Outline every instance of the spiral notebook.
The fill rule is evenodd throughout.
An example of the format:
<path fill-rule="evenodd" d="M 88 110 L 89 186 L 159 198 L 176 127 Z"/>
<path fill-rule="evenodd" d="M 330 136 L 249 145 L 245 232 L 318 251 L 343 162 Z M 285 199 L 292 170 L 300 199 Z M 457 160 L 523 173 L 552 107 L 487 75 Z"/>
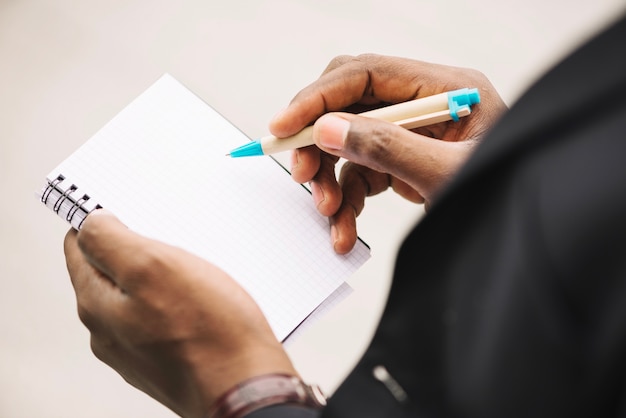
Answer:
<path fill-rule="evenodd" d="M 348 255 L 337 255 L 330 244 L 328 220 L 317 212 L 308 190 L 291 179 L 287 170 L 271 157 L 229 158 L 224 154 L 250 139 L 243 133 L 169 74 L 165 74 L 48 174 L 38 195 L 41 202 L 74 228 L 79 229 L 89 212 L 100 207 L 107 208 L 133 231 L 182 248 L 218 265 L 239 282 L 254 298 L 266 316 L 278 339 L 283 340 L 326 300 L 335 300 L 345 289 L 345 282 L 371 255 L 368 247 L 361 239 Z"/>

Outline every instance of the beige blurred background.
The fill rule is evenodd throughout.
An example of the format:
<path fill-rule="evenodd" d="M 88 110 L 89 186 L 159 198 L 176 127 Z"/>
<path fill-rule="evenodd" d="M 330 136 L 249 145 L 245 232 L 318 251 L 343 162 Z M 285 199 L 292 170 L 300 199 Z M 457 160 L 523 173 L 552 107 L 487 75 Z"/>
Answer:
<path fill-rule="evenodd" d="M 268 0 L 219 2 L 209 1 L 108 0 L 104 2 L 69 0 L 0 0 L 0 417 L 119 417 L 171 417 L 175 414 L 127 384 L 91 354 L 88 335 L 76 316 L 74 297 L 64 265 L 62 242 L 67 226 L 39 203 L 34 196 L 49 170 L 82 143 L 161 74 L 168 71 L 253 138 L 267 133 L 267 122 L 300 89 L 316 78 L 334 55 L 370 52 L 408 57 L 483 70 L 510 105 L 537 76 L 572 48 L 624 10 L 624 0 L 568 1 L 527 0 L 513 5 L 498 0 L 448 1 L 398 0 L 372 1 Z M 349 281 L 355 292 L 287 347 L 291 356 L 306 379 L 318 383 L 331 394 L 364 349 L 382 310 L 397 247 L 406 231 L 424 212 L 389 193 L 371 199 L 359 221 L 359 233 L 372 249 L 372 259 Z"/>

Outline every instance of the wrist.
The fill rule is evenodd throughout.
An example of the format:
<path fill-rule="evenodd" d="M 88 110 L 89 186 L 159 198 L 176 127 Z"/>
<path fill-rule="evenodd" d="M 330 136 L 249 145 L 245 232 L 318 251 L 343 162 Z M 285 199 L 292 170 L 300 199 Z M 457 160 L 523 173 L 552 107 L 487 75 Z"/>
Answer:
<path fill-rule="evenodd" d="M 283 404 L 298 405 L 315 409 L 319 409 L 326 405 L 325 397 L 318 386 L 305 384 L 302 380 L 293 375 L 277 373 L 271 373 L 253 377 L 239 383 L 220 396 L 214 403 L 205 418 L 240 418 L 249 413 L 273 405 Z"/>

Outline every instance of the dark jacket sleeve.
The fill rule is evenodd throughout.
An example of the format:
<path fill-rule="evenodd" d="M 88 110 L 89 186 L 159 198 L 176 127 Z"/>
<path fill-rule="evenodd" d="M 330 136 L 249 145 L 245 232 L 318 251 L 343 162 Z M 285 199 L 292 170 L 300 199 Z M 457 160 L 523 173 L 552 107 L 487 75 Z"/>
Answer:
<path fill-rule="evenodd" d="M 626 38 L 626 18 L 622 19 L 553 69 L 533 86 L 497 124 L 438 201 L 408 236 L 399 251 L 387 305 L 373 339 L 360 361 L 329 399 L 322 413 L 325 418 L 449 417 L 460 418 L 626 417 L 626 192 L 626 136 L 626 56 L 623 52 Z M 318 417 L 317 412 L 279 405 L 252 413 L 247 418 Z"/>
<path fill-rule="evenodd" d="M 283 405 L 276 405 L 260 409 L 244 416 L 246 418 L 319 418 L 319 410 L 300 406 L 288 405 L 281 404 Z"/>
<path fill-rule="evenodd" d="M 626 192 L 626 136 L 626 56 L 623 52 L 626 39 L 626 21 L 624 17 L 556 66 L 538 82 L 503 117 L 400 247 L 387 304 L 372 342 L 352 372 L 329 399 L 323 417 L 452 417 L 456 418 L 527 417 L 626 417 Z M 375 371 L 385 368 L 384 378 L 377 379 Z"/>

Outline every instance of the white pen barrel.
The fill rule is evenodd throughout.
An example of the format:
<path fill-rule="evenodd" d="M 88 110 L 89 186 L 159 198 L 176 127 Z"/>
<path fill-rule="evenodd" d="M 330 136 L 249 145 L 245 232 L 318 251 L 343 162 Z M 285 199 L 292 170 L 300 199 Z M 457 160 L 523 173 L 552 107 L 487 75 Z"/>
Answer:
<path fill-rule="evenodd" d="M 445 110 L 431 113 L 427 115 L 422 115 L 405 119 L 398 121 L 394 121 L 395 124 L 409 130 L 424 126 L 432 125 L 438 123 L 452 120 L 452 116 L 449 110 Z M 457 117 L 463 117 L 468 116 L 471 112 L 470 107 L 463 107 L 457 111 Z"/>
<path fill-rule="evenodd" d="M 269 155 L 298 148 L 300 148 L 311 145 L 314 143 L 312 136 L 312 126 L 307 126 L 295 135 L 285 138 L 277 138 L 273 136 L 268 136 L 260 139 L 264 155 Z"/>
<path fill-rule="evenodd" d="M 434 95 L 365 112 L 358 114 L 361 116 L 378 119 L 389 122 L 396 122 L 408 119 L 412 120 L 409 129 L 429 123 L 434 123 L 446 120 L 450 120 L 448 102 L 448 93 L 442 93 Z M 293 136 L 286 138 L 277 138 L 273 136 L 267 136 L 260 139 L 261 145 L 264 155 L 269 155 L 285 151 L 312 145 L 314 142 L 312 136 L 312 126 L 308 126 Z M 433 114 L 437 114 L 440 119 L 434 120 L 432 119 Z M 426 115 L 421 117 L 417 117 L 414 115 Z"/>
<path fill-rule="evenodd" d="M 448 93 L 441 93 L 416 100 L 412 100 L 361 113 L 360 116 L 374 118 L 390 122 L 395 122 L 401 120 L 410 118 L 416 115 L 423 115 L 448 110 Z"/>

